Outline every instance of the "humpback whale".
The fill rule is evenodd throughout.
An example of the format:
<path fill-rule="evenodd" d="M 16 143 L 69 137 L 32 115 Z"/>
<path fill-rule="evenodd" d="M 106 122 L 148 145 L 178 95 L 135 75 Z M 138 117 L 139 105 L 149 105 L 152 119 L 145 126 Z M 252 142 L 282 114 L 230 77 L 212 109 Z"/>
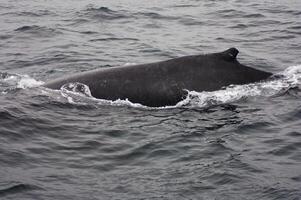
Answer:
<path fill-rule="evenodd" d="M 57 79 L 47 82 L 42 86 L 53 89 L 59 89 L 64 85 L 68 83 L 81 83 L 87 85 L 90 89 L 92 97 L 109 100 L 127 99 L 134 103 L 139 103 L 147 106 L 154 107 L 173 105 L 185 98 L 187 94 L 187 90 L 192 91 L 214 91 L 233 84 L 247 84 L 263 80 L 272 75 L 271 73 L 248 67 L 239 63 L 236 58 L 239 52 L 236 48 L 231 48 L 223 52 L 199 55 L 187 56 L 181 57 L 159 62 L 145 64 L 117 67 L 107 67 L 80 73 Z"/>

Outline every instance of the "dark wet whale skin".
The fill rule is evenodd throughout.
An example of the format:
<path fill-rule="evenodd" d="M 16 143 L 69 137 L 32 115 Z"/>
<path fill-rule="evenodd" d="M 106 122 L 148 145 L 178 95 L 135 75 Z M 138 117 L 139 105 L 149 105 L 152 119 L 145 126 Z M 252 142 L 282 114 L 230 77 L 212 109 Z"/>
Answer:
<path fill-rule="evenodd" d="M 182 100 L 187 94 L 186 90 L 193 91 L 213 91 L 232 84 L 245 84 L 259 81 L 267 78 L 273 74 L 245 66 L 239 63 L 236 58 L 239 51 L 235 48 L 231 48 L 223 52 L 210 54 L 181 57 L 165 61 L 147 64 L 118 67 L 103 68 L 76 74 L 51 81 L 43 85 L 44 86 L 53 89 L 60 89 L 64 84 L 74 82 L 82 83 L 89 86 L 92 96 L 101 99 L 113 100 L 122 99 L 127 99 L 134 103 L 140 103 L 144 105 L 153 107 L 173 105 Z"/>

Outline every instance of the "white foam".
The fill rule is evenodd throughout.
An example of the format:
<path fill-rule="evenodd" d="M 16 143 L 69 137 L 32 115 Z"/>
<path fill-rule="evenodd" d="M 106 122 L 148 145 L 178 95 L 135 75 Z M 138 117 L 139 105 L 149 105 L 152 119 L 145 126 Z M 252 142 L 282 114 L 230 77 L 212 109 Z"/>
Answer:
<path fill-rule="evenodd" d="M 126 66 L 137 65 L 137 63 L 125 63 L 124 66 Z"/>
<path fill-rule="evenodd" d="M 301 83 L 301 65 L 295 65 L 297 66 L 293 66 L 286 69 L 281 73 L 278 74 L 283 75 L 287 82 L 292 85 L 300 85 Z"/>
<path fill-rule="evenodd" d="M 43 84 L 45 82 L 41 81 L 38 81 L 33 78 L 32 78 L 27 75 L 24 75 L 20 76 L 20 79 L 17 84 L 17 88 L 19 88 L 23 89 L 28 88 L 37 87 Z"/>
<path fill-rule="evenodd" d="M 18 77 L 15 75 L 9 75 L 2 80 L 4 81 L 10 81 L 17 80 Z"/>
<path fill-rule="evenodd" d="M 92 97 L 91 92 L 88 86 L 84 84 L 76 82 L 74 83 L 68 83 L 63 85 L 60 90 L 65 93 L 71 93 L 86 97 Z"/>
<path fill-rule="evenodd" d="M 11 74 L 5 73 L 1 73 L 0 71 L 0 73 L 2 76 L 1 80 L 0 78 L 1 90 L 3 90 L 1 93 L 6 95 L 8 90 L 12 90 L 16 88 L 22 89 L 36 87 L 41 85 L 45 82 L 35 80 L 35 79 L 28 76 L 28 75 Z"/>
<path fill-rule="evenodd" d="M 113 101 L 113 100 L 97 99 L 95 99 L 99 105 L 103 105 L 118 106 L 127 106 L 137 108 L 144 108 L 146 109 L 150 107 L 148 107 L 138 103 L 134 103 L 130 101 L 127 99 L 123 100 L 119 99 Z"/>

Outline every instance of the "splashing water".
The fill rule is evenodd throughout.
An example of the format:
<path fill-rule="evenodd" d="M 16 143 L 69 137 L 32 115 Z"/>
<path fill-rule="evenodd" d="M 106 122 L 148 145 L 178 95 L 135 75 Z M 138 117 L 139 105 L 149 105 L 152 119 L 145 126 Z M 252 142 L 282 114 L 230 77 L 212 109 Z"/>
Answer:
<path fill-rule="evenodd" d="M 61 95 L 67 99 L 69 103 L 75 103 L 86 104 L 81 100 L 85 101 L 85 98 L 95 99 L 92 96 L 89 88 L 87 85 L 80 83 L 76 82 L 74 83 L 68 83 L 63 85 L 60 89 Z"/>
<path fill-rule="evenodd" d="M 45 82 L 41 81 L 38 81 L 31 77 L 27 75 L 12 74 L 6 73 L 0 73 L 0 90 L 2 94 L 6 94 L 9 91 L 17 89 L 21 89 L 37 87 L 43 84 Z"/>
<path fill-rule="evenodd" d="M 77 94 L 81 96 L 90 97 L 92 97 L 89 87 L 87 85 L 80 83 L 77 82 L 73 83 L 68 83 L 63 85 L 60 90 L 63 92 L 61 93 L 73 93 Z"/>
<path fill-rule="evenodd" d="M 38 81 L 33 78 L 32 78 L 27 75 L 19 75 L 20 78 L 17 85 L 17 88 L 23 89 L 28 88 L 36 87 L 40 86 L 45 82 L 41 81 Z"/>

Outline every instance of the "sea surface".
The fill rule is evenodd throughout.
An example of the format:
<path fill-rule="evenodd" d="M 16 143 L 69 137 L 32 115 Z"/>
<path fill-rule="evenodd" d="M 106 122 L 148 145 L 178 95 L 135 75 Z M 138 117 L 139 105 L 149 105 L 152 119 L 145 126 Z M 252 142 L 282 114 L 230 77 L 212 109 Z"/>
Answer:
<path fill-rule="evenodd" d="M 243 200 L 301 200 L 301 0 L 267 0 L 263 1 L 233 0 L 175 0 L 171 1 L 153 0 L 25 0 L 0 0 L 0 199 L 17 200 L 70 200 L 152 199 Z M 188 97 L 174 106 L 153 108 L 123 100 L 110 101 L 93 98 L 85 93 L 74 92 L 64 89 L 52 90 L 41 87 L 44 82 L 73 73 L 105 67 L 122 66 L 160 61 L 186 55 L 203 54 L 223 51 L 231 47 L 239 48 L 238 60 L 245 65 L 274 73 L 275 79 L 247 85 L 231 86 L 212 92 L 189 91 Z"/>

